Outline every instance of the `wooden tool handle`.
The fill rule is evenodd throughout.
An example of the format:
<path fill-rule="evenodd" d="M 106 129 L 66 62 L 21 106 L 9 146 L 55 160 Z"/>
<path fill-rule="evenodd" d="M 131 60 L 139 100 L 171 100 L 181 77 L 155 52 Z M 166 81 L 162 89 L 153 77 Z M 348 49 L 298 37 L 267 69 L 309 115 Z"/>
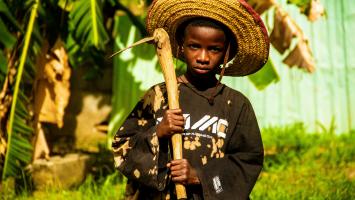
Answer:
<path fill-rule="evenodd" d="M 154 36 L 156 44 L 156 49 L 159 60 L 163 73 L 166 85 L 168 96 L 168 104 L 170 109 L 175 109 L 179 108 L 179 98 L 178 94 L 177 81 L 174 67 L 172 54 L 169 36 L 165 30 L 161 28 L 157 28 L 154 33 Z M 173 159 L 182 159 L 182 137 L 180 133 L 175 133 L 171 138 L 173 149 Z M 177 199 L 187 199 L 186 191 L 184 185 L 180 184 L 176 184 L 176 189 Z"/>

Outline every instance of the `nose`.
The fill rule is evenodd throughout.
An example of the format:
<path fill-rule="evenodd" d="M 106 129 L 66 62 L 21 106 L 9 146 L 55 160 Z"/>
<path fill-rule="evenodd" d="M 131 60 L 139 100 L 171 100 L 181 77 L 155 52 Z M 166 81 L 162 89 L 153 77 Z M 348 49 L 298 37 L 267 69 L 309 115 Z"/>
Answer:
<path fill-rule="evenodd" d="M 198 55 L 197 60 L 198 63 L 203 64 L 209 64 L 210 59 L 208 54 L 207 50 L 201 49 L 201 50 Z"/>

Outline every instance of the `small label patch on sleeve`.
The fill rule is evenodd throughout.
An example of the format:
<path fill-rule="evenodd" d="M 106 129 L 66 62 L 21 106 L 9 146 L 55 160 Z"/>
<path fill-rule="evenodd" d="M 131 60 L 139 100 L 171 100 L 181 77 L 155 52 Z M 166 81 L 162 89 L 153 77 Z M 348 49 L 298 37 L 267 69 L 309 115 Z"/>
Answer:
<path fill-rule="evenodd" d="M 214 178 L 213 176 L 213 185 L 215 190 L 217 194 L 221 193 L 223 190 L 219 176 L 215 176 Z"/>

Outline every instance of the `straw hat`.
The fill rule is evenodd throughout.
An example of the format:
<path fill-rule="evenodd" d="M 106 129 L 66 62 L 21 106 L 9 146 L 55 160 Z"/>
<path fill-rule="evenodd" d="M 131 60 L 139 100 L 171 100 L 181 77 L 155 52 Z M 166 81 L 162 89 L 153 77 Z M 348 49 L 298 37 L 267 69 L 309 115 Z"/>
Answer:
<path fill-rule="evenodd" d="M 231 52 L 230 55 L 234 55 L 225 69 L 224 75 L 231 76 L 244 76 L 258 71 L 267 61 L 269 53 L 269 38 L 265 27 L 259 15 L 243 0 L 154 0 L 149 10 L 146 25 L 148 32 L 151 36 L 156 28 L 164 28 L 169 34 L 172 46 L 173 55 L 179 55 L 176 37 L 176 32 L 179 26 L 187 20 L 197 17 L 204 17 L 213 19 L 223 24 L 231 30 L 237 42 L 237 47 L 235 52 Z"/>

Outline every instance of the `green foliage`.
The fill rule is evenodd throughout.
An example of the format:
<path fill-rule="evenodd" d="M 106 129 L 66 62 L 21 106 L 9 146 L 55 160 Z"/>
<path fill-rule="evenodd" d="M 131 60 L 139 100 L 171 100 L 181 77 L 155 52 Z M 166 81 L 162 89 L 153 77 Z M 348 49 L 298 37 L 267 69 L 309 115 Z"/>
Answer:
<path fill-rule="evenodd" d="M 271 59 L 269 59 L 265 66 L 257 72 L 248 76 L 249 79 L 259 91 L 264 89 L 270 84 L 274 82 L 278 82 L 280 79 L 280 78 Z"/>
<path fill-rule="evenodd" d="M 303 7 L 308 6 L 311 2 L 311 0 L 287 0 L 287 3 L 292 4 L 293 4 L 299 7 Z"/>
<path fill-rule="evenodd" d="M 1 131 L 7 134 L 7 149 L 5 160 L 0 159 L 0 173 L 2 173 L 2 179 L 10 176 L 21 177 L 21 172 L 26 165 L 31 161 L 31 156 L 32 148 L 29 142 L 32 138 L 33 130 L 30 125 L 34 118 L 28 109 L 29 105 L 33 103 L 32 92 L 33 83 L 37 66 L 35 66 L 37 56 L 42 50 L 42 44 L 48 41 L 51 46 L 59 37 L 68 42 L 65 46 L 69 47 L 69 55 L 70 63 L 77 65 L 91 64 L 94 73 L 88 73 L 87 77 L 94 76 L 98 76 L 99 68 L 103 64 L 105 46 L 109 38 L 104 25 L 103 6 L 109 1 L 93 0 L 89 1 L 53 0 L 44 1 L 39 4 L 39 0 L 0 0 L 0 82 L 2 86 L 7 76 L 12 76 L 7 80 L 15 80 L 16 82 L 9 81 L 5 92 L 6 98 L 12 100 L 12 106 L 1 120 L 2 124 Z M 75 28 L 68 29 L 68 24 Z M 12 75 L 7 75 L 11 68 Z M 27 28 L 26 33 L 22 28 Z M 16 78 L 14 77 L 13 72 L 15 72 Z M 33 11 L 34 6 L 36 11 Z"/>
<path fill-rule="evenodd" d="M 355 183 L 353 175 L 355 167 L 354 159 L 355 155 L 355 146 L 352 144 L 355 139 L 355 132 L 345 133 L 340 135 L 336 135 L 328 131 L 318 133 L 307 133 L 306 129 L 302 123 L 279 128 L 267 128 L 263 130 L 262 134 L 265 147 L 265 157 L 264 168 L 260 177 L 251 195 L 252 199 L 354 199 L 355 195 L 353 190 Z"/>
<path fill-rule="evenodd" d="M 16 28 L 16 29 L 21 31 L 22 33 L 22 30 L 19 23 L 18 23 L 16 19 L 11 12 L 11 10 L 7 5 L 5 2 L 5 0 L 0 0 L 0 13 L 4 15 L 4 19 L 8 21 L 9 21 L 10 25 L 11 24 L 10 28 Z M 6 26 L 6 30 L 8 29 Z M 17 3 L 12 3 L 15 4 Z"/>
<path fill-rule="evenodd" d="M 5 79 L 5 77 L 7 73 L 7 60 L 3 53 L 3 52 L 0 51 L 0 83 L 2 86 Z"/>
<path fill-rule="evenodd" d="M 1 36 L 0 41 L 5 47 L 6 48 L 7 48 L 11 49 L 15 43 L 16 42 L 16 38 L 11 34 L 2 20 L 0 18 L 0 34 L 2 37 Z"/>
<path fill-rule="evenodd" d="M 17 196 L 13 194 L 11 195 L 11 191 L 7 191 L 10 193 L 8 196 L 10 200 L 14 198 L 21 200 L 56 200 L 60 199 L 81 200 L 83 199 L 88 200 L 94 200 L 103 199 L 107 200 L 112 199 L 119 199 L 117 200 L 123 199 L 124 195 L 125 187 L 125 182 L 126 182 L 118 172 L 109 175 L 105 177 L 103 177 L 99 180 L 94 179 L 93 176 L 88 176 L 82 185 L 76 188 L 72 189 L 60 190 L 56 190 L 49 187 L 47 190 L 35 192 L 34 194 L 23 193 Z"/>
<path fill-rule="evenodd" d="M 73 10 L 71 11 L 69 16 L 70 20 L 69 24 L 70 26 L 70 30 L 73 34 L 74 38 L 77 40 L 84 50 L 91 46 L 95 46 L 96 48 L 101 50 L 105 50 L 105 45 L 108 41 L 109 38 L 104 26 L 101 1 L 97 0 L 90 0 L 90 2 L 86 0 L 80 0 L 75 2 L 73 6 Z"/>
<path fill-rule="evenodd" d="M 305 16 L 309 15 L 310 7 L 311 9 L 312 0 L 287 0 L 287 1 L 288 4 L 292 4 L 298 7 L 301 13 L 307 15 Z"/>
<path fill-rule="evenodd" d="M 25 99 L 23 93 L 19 90 L 23 72 L 26 61 L 33 28 L 35 19 L 37 12 L 39 1 L 37 0 L 33 5 L 31 12 L 30 18 L 28 24 L 24 41 L 24 46 L 20 58 L 20 62 L 17 73 L 16 78 L 16 82 L 14 88 L 13 98 L 11 107 L 10 114 L 7 126 L 7 135 L 8 137 L 6 154 L 4 164 L 2 171 L 2 180 L 10 176 L 15 177 L 22 172 L 23 168 L 25 164 L 29 163 L 32 157 L 32 147 L 29 142 L 29 138 L 33 133 L 32 128 L 27 125 L 26 121 L 20 117 L 25 111 L 24 106 L 22 106 L 22 103 Z M 20 109 L 16 108 L 20 107 Z"/>

